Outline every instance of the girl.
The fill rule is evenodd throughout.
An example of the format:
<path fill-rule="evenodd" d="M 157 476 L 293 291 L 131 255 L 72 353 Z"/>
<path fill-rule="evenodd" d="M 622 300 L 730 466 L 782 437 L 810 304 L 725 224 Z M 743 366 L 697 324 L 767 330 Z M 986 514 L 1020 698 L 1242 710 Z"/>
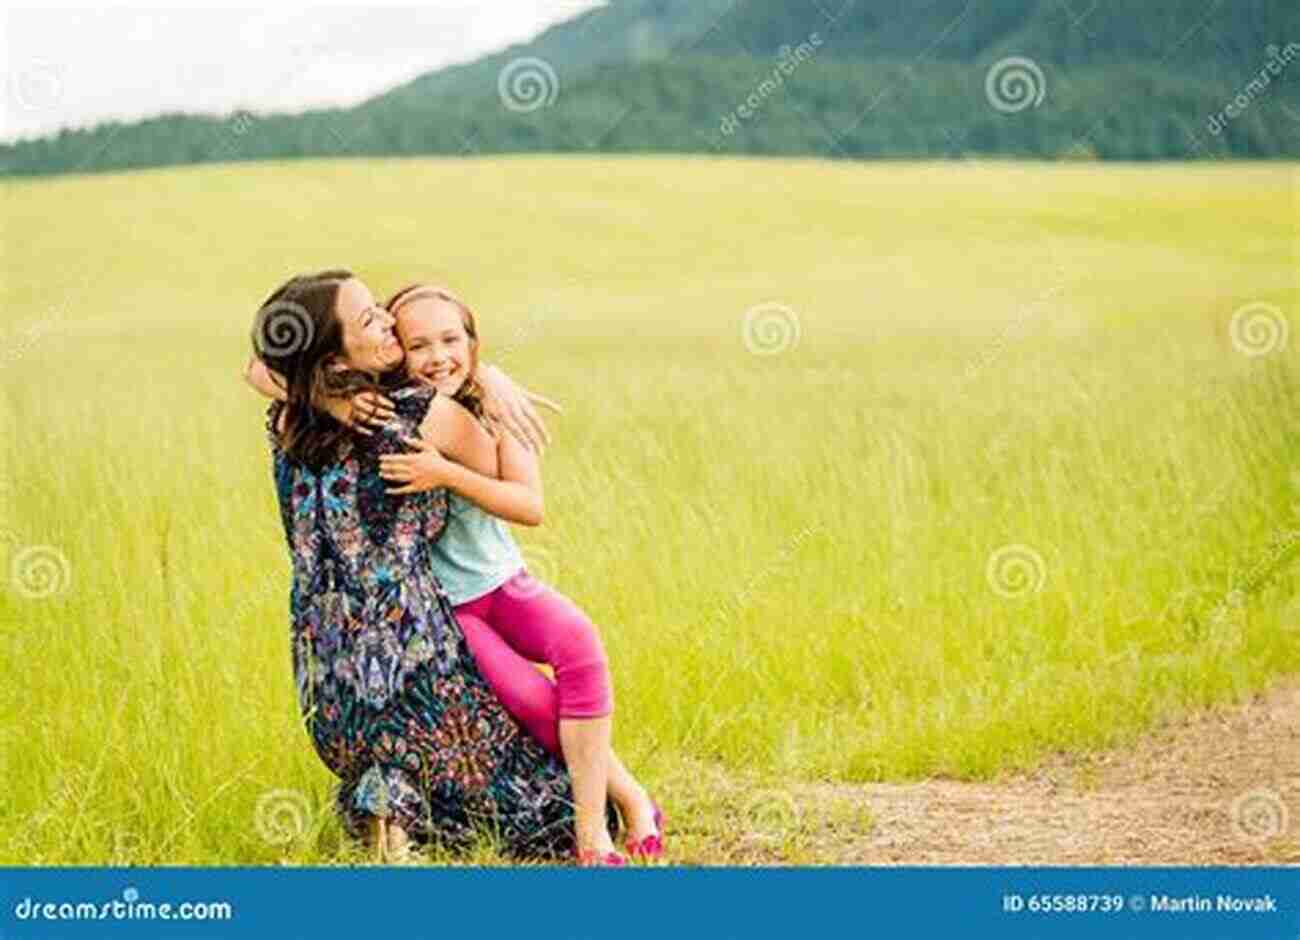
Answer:
<path fill-rule="evenodd" d="M 451 492 L 446 530 L 432 546 L 432 568 L 449 599 L 479 668 L 507 709 L 551 752 L 566 759 L 573 780 L 579 845 L 585 848 L 584 860 L 622 865 L 602 822 L 606 792 L 619 808 L 627 827 L 629 855 L 654 857 L 662 854 L 662 813 L 610 749 L 612 701 L 607 661 L 594 625 L 571 601 L 530 576 L 503 520 L 531 526 L 541 524 L 543 513 L 542 487 L 536 455 L 508 433 L 496 435 L 500 480 L 485 476 L 444 458 L 430 442 L 407 440 L 414 453 L 384 456 L 380 471 L 395 495 L 445 488 Z M 472 311 L 448 291 L 417 283 L 398 292 L 386 304 L 405 352 L 408 375 L 431 383 L 441 394 L 462 404 L 475 418 L 484 421 L 484 393 L 479 381 L 479 338 Z M 389 401 L 371 398 L 368 403 L 379 422 L 392 414 Z M 552 683 L 532 663 L 549 663 L 556 677 Z"/>
<path fill-rule="evenodd" d="M 619 808 L 629 829 L 628 852 L 634 855 L 660 855 L 662 813 L 610 749 L 612 701 L 608 665 L 596 628 L 574 603 L 528 574 L 519 550 L 502 520 L 537 526 L 543 517 L 543 496 L 537 457 L 507 433 L 497 439 L 501 479 L 491 479 L 443 458 L 434 447 L 420 440 L 409 441 L 414 454 L 386 456 L 381 462 L 381 476 L 401 486 L 390 492 L 405 493 L 446 487 L 452 494 L 447 530 L 434 546 L 434 566 L 482 672 L 507 707 L 552 753 L 563 755 L 573 774 L 581 841 L 583 818 L 592 818 L 600 836 L 600 809 L 607 793 Z M 481 417 L 481 394 L 477 382 L 479 339 L 474 316 L 466 305 L 446 290 L 416 283 L 396 293 L 385 305 L 396 320 L 396 331 L 406 353 L 406 369 Z M 555 672 L 554 684 L 533 667 L 530 661 L 547 662 Z M 590 813 L 580 810 L 589 801 Z"/>

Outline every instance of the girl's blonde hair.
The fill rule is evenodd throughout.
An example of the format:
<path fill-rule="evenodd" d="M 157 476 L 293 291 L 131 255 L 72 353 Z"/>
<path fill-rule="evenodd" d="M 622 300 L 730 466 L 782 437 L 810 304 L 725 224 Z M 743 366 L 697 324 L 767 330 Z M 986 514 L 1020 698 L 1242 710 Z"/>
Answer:
<path fill-rule="evenodd" d="M 436 298 L 451 303 L 460 313 L 463 326 L 470 340 L 470 362 L 466 378 L 453 398 L 474 415 L 476 419 L 483 421 L 483 390 L 478 378 L 480 340 L 474 314 L 466 304 L 447 289 L 419 282 L 403 287 L 391 296 L 383 305 L 395 318 L 403 305 L 419 299 Z"/>

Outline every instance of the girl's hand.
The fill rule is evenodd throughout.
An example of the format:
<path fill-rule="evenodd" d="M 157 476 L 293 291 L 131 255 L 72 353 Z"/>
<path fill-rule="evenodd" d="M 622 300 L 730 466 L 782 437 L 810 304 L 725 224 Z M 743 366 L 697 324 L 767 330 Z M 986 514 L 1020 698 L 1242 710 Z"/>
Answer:
<path fill-rule="evenodd" d="M 442 456 L 434 445 L 422 439 L 404 437 L 402 441 L 416 452 L 407 454 L 388 454 L 380 456 L 380 475 L 389 482 L 405 484 L 399 488 L 389 487 L 385 491 L 392 496 L 425 491 L 445 486 L 453 463 Z"/>
<path fill-rule="evenodd" d="M 255 356 L 251 356 L 245 367 L 244 376 L 246 383 L 264 397 L 283 401 L 287 399 L 286 384 L 283 378 Z"/>
<path fill-rule="evenodd" d="M 553 401 L 521 388 L 496 366 L 484 366 L 479 369 L 479 383 L 483 390 L 482 404 L 484 420 L 496 436 L 503 430 L 515 437 L 523 446 L 540 455 L 551 439 L 544 422 L 533 405 L 546 407 L 556 413 L 562 413 L 562 408 Z"/>

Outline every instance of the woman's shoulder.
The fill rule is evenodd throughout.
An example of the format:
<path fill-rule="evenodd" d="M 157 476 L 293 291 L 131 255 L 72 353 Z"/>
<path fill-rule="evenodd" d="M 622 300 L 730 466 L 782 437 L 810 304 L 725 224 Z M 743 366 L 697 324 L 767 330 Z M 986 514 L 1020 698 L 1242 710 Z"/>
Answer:
<path fill-rule="evenodd" d="M 417 383 L 413 382 L 385 392 L 386 396 L 393 402 L 394 410 L 398 416 L 418 426 L 423 420 L 437 394 L 436 388 L 426 383 Z"/>
<path fill-rule="evenodd" d="M 392 388 L 382 390 L 385 395 L 395 402 L 402 401 L 414 401 L 431 400 L 437 393 L 436 387 L 426 382 L 411 380 Z"/>

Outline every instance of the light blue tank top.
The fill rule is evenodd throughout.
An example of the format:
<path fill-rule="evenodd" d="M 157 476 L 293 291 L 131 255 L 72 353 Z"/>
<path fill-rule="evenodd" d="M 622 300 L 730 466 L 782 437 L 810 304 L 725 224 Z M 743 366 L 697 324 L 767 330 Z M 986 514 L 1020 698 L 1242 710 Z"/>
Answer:
<path fill-rule="evenodd" d="M 505 523 L 453 492 L 449 492 L 448 517 L 442 534 L 431 546 L 431 568 L 453 606 L 467 603 L 496 589 L 524 567 L 524 560 Z"/>

